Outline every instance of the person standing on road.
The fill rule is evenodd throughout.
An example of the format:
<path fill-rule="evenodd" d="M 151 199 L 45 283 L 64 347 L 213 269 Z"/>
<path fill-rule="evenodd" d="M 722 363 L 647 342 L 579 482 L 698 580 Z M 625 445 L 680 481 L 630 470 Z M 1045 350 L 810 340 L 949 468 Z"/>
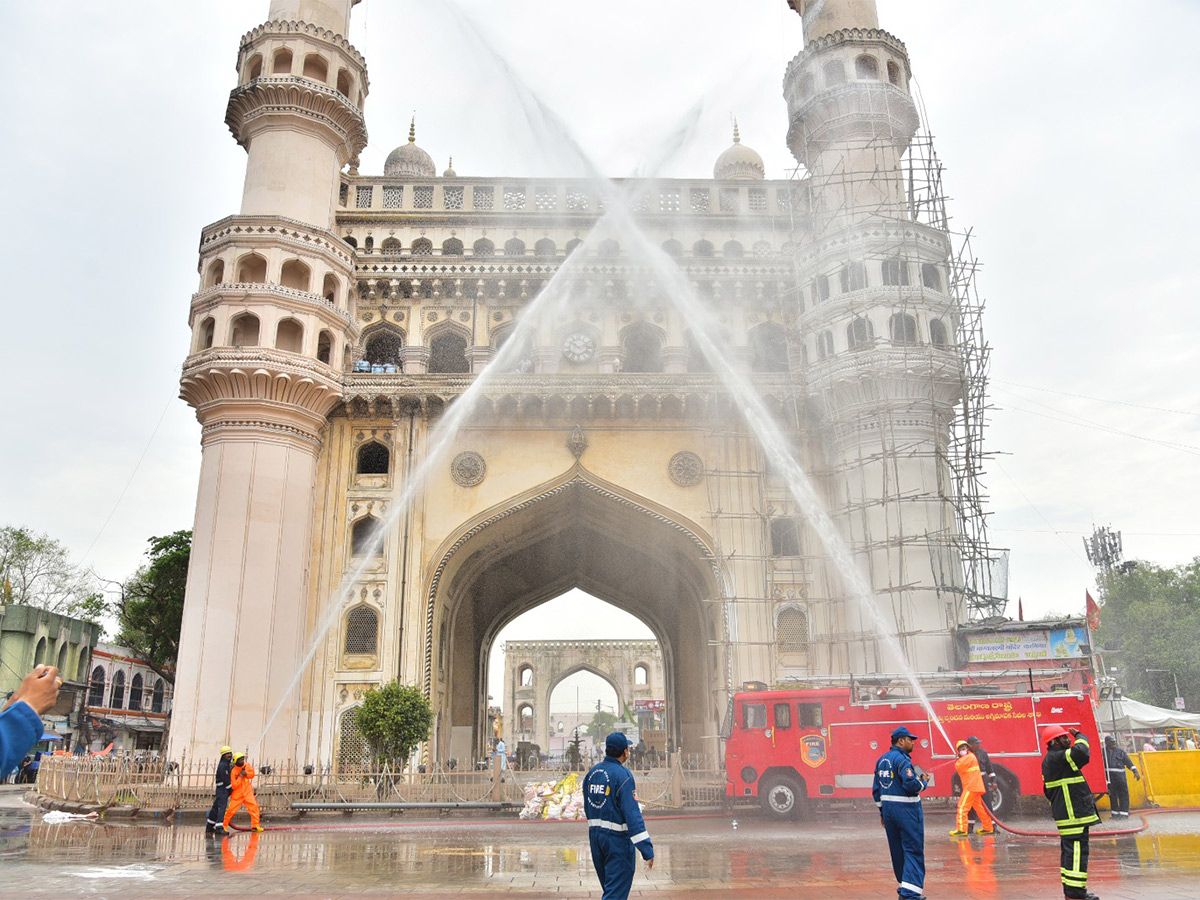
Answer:
<path fill-rule="evenodd" d="M 608 734 L 605 743 L 605 759 L 594 765 L 583 780 L 584 805 L 589 827 L 589 837 L 592 859 L 603 890 L 602 900 L 627 900 L 631 889 L 636 865 L 635 847 L 652 870 L 654 864 L 654 850 L 638 804 L 634 775 L 623 765 L 629 758 L 629 742 L 627 736 L 619 732 Z"/>
<path fill-rule="evenodd" d="M 232 748 L 228 746 L 222 746 L 219 751 L 220 755 L 215 774 L 215 796 L 206 820 L 206 834 L 225 834 L 224 817 L 232 789 Z"/>
<path fill-rule="evenodd" d="M 904 900 L 922 900 L 925 874 L 924 849 L 924 822 L 920 794 L 928 784 L 919 774 L 911 756 L 917 737 L 902 725 L 891 733 L 891 749 L 876 762 L 872 792 L 887 837 L 894 874 L 898 883 L 898 896 Z"/>
<path fill-rule="evenodd" d="M 38 665 L 26 676 L 12 694 L 0 715 L 0 778 L 13 770 L 26 754 L 38 741 L 43 733 L 43 727 L 40 716 L 52 708 L 57 701 L 62 679 L 58 677 L 58 670 L 55 666 Z"/>
<path fill-rule="evenodd" d="M 264 830 L 260 824 L 260 812 L 253 789 L 252 780 L 256 774 L 254 769 L 245 759 L 245 754 L 240 752 L 233 754 L 231 776 L 232 787 L 229 805 L 224 815 L 222 824 L 225 831 L 229 830 L 231 819 L 244 804 L 251 818 L 251 831 L 260 832 Z"/>
<path fill-rule="evenodd" d="M 1140 772 L 1126 751 L 1118 747 L 1115 735 L 1107 735 L 1104 740 L 1103 756 L 1109 788 L 1109 795 L 1113 817 L 1129 818 L 1129 806 L 1130 802 L 1129 789 L 1125 769 L 1131 770 L 1137 780 L 1141 781 Z"/>
<path fill-rule="evenodd" d="M 960 780 L 962 792 L 957 809 L 956 828 L 949 834 L 954 837 L 964 837 L 971 833 L 967 815 L 973 811 L 979 818 L 981 835 L 994 835 L 994 829 L 991 816 L 983 800 L 986 792 L 979 762 L 970 749 L 967 741 L 961 739 L 956 745 L 957 758 L 955 768 Z"/>
<path fill-rule="evenodd" d="M 1081 769 L 1091 760 L 1089 743 L 1080 731 L 1073 728 L 1069 730 L 1057 725 L 1047 725 L 1041 731 L 1041 741 L 1047 752 L 1042 764 L 1044 792 L 1051 805 L 1052 814 L 1059 832 L 1061 853 L 1060 872 L 1065 897 L 1069 900 L 1096 900 L 1096 895 L 1087 890 L 1087 873 L 1089 850 L 1089 827 L 1100 822 L 1096 811 L 1092 792 Z"/>

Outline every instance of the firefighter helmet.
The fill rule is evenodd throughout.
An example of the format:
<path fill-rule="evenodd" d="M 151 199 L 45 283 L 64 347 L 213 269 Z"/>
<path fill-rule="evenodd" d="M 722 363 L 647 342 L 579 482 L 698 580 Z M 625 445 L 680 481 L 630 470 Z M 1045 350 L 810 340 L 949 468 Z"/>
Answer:
<path fill-rule="evenodd" d="M 967 740 L 960 740 L 956 742 L 955 747 L 956 750 L 962 747 L 969 747 Z"/>
<path fill-rule="evenodd" d="M 1069 736 L 1069 732 L 1060 725 L 1047 725 L 1042 728 L 1041 733 L 1041 741 L 1044 747 L 1052 741 L 1060 737 Z"/>
<path fill-rule="evenodd" d="M 233 752 L 231 747 L 227 745 L 221 747 L 219 751 L 219 755 L 231 754 Z"/>
<path fill-rule="evenodd" d="M 233 761 L 235 764 L 240 760 L 245 759 L 245 753 L 242 752 L 238 752 L 233 754 Z"/>

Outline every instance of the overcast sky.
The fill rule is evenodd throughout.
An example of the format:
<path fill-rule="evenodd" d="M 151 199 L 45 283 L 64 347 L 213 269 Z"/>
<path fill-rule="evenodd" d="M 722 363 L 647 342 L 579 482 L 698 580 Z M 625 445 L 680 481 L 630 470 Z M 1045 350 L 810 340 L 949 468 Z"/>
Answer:
<path fill-rule="evenodd" d="M 993 543 L 1012 548 L 1011 593 L 1030 614 L 1080 612 L 1092 576 L 1079 540 L 1097 523 L 1123 530 L 1127 555 L 1170 566 L 1200 555 L 1200 387 L 1197 382 L 1196 201 L 1200 195 L 1195 54 L 1176 51 L 1163 37 L 1197 33 L 1200 5 L 1189 0 L 1129 2 L 879 0 L 881 26 L 903 39 L 946 173 L 955 228 L 973 228 L 992 356 L 993 420 L 987 436 Z M 191 410 L 177 396 L 201 227 L 238 210 L 245 157 L 222 124 L 240 36 L 266 18 L 268 0 L 74 2 L 0 3 L 0 21 L 11 38 L 0 130 L 7 212 L 0 221 L 7 253 L 0 383 L 4 385 L 5 435 L 0 451 L 0 523 L 25 525 L 63 539 L 78 560 L 115 579 L 137 567 L 148 537 L 191 526 L 199 461 L 199 430 Z M 762 153 L 770 177 L 785 177 L 793 164 L 784 142 L 788 122 L 780 88 L 784 66 L 803 45 L 799 20 L 781 0 L 618 0 L 614 2 L 363 0 L 350 36 L 369 61 L 372 89 L 366 105 L 371 137 L 360 170 L 375 174 L 417 113 L 418 141 L 443 167 L 451 154 L 460 175 L 549 174 L 560 164 L 542 136 L 529 134 L 501 70 L 468 32 L 475 27 L 559 115 L 602 172 L 625 176 L 659 155 L 666 138 L 698 103 L 702 112 L 687 144 L 666 164 L 665 175 L 705 178 L 729 140 L 729 116 L 736 113 L 744 142 Z M 577 637 L 553 623 L 534 636 Z"/>

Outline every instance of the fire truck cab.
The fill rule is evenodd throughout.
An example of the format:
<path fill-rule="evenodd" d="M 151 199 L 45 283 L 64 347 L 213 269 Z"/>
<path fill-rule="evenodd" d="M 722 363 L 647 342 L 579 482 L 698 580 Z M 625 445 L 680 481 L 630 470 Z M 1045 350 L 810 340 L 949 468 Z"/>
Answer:
<path fill-rule="evenodd" d="M 747 691 L 735 694 L 725 728 L 726 795 L 731 799 L 757 797 L 766 812 L 787 819 L 819 799 L 870 799 L 875 762 L 889 748 L 891 730 L 903 725 L 920 737 L 913 752 L 913 763 L 930 774 L 924 797 L 951 797 L 961 790 L 954 768 L 954 744 L 971 736 L 979 737 L 997 775 L 996 787 L 988 796 L 989 804 L 1002 815 L 1013 808 L 1021 795 L 1042 794 L 1040 728 L 1052 724 L 1078 729 L 1090 739 L 1098 760 L 1084 771 L 1094 792 L 1107 790 L 1091 697 L 1073 693 L 1047 693 L 942 697 L 929 701 L 935 717 L 919 700 L 908 698 L 855 699 L 852 687 L 808 689 Z"/>

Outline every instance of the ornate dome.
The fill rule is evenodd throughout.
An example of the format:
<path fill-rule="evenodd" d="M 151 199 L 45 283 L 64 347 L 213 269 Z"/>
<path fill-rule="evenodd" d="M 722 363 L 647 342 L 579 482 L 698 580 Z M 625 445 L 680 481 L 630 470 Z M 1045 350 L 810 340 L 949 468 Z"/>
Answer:
<path fill-rule="evenodd" d="M 384 168 L 384 176 L 421 177 L 436 177 L 436 167 L 431 156 L 415 144 L 415 117 L 410 126 L 408 143 L 397 148 L 388 156 Z"/>
<path fill-rule="evenodd" d="M 452 178 L 457 177 L 457 174 L 453 167 L 453 161 L 451 156 L 447 169 L 443 173 L 443 178 Z"/>
<path fill-rule="evenodd" d="M 765 180 L 765 168 L 762 158 L 757 152 L 741 143 L 738 127 L 735 120 L 733 132 L 733 144 L 719 156 L 714 167 L 714 178 L 720 180 Z"/>

